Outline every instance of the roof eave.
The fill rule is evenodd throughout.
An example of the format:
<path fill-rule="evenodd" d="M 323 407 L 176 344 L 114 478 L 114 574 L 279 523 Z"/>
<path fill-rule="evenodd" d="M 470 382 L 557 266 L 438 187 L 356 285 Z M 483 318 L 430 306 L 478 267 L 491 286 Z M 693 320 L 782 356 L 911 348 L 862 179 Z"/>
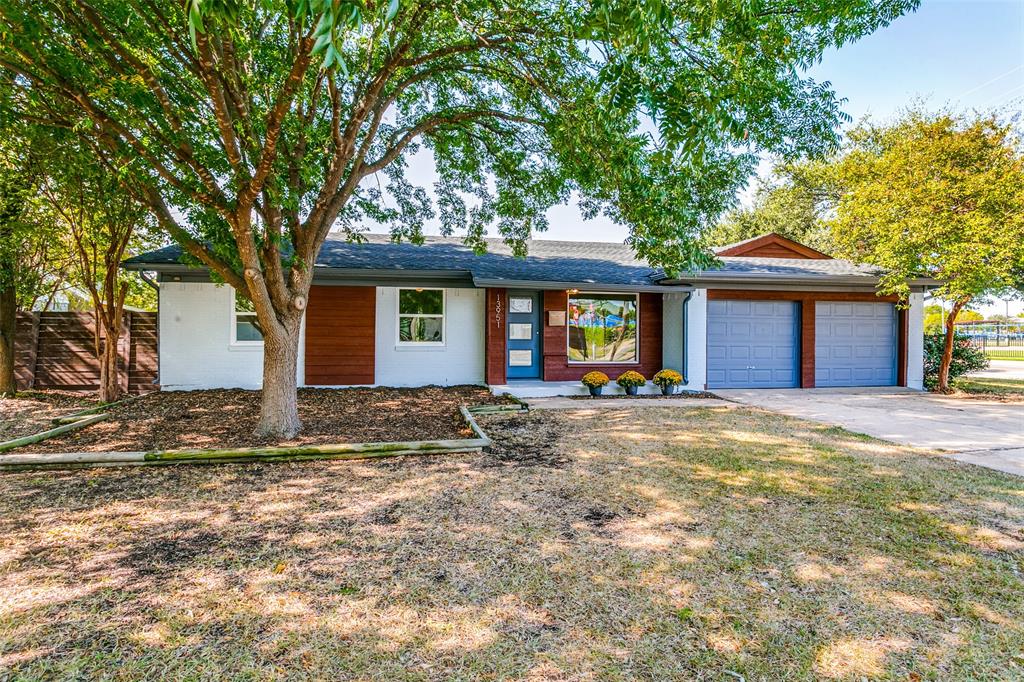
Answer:
<path fill-rule="evenodd" d="M 686 283 L 670 284 L 608 283 L 588 281 L 517 280 L 492 278 L 481 278 L 473 277 L 474 286 L 482 288 L 539 289 L 576 289 L 581 291 L 596 292 L 681 292 L 693 291 L 694 287 Z"/>
<path fill-rule="evenodd" d="M 879 277 L 867 275 L 850 275 L 846 276 L 826 275 L 812 275 L 784 276 L 759 274 L 703 272 L 688 277 L 662 281 L 662 283 L 677 282 L 684 284 L 713 284 L 795 286 L 853 286 L 877 288 L 880 281 Z M 942 284 L 932 278 L 915 278 L 908 281 L 908 285 L 914 288 L 925 289 L 934 288 Z"/>

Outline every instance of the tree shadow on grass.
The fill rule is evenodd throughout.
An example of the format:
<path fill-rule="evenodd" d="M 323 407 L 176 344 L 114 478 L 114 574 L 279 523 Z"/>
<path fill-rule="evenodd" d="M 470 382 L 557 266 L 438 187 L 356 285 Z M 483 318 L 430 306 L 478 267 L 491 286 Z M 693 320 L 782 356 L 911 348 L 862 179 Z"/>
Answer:
<path fill-rule="evenodd" d="M 95 677 L 115 668 L 122 679 L 269 677 L 355 679 L 722 679 L 728 670 L 750 679 L 905 678 L 912 673 L 952 680 L 1018 675 L 1023 612 L 1021 577 L 1024 487 L 1018 479 L 917 454 L 833 429 L 748 410 L 627 409 L 487 417 L 484 426 L 496 438 L 515 433 L 496 454 L 351 463 L 182 467 L 0 476 L 0 666 L 21 677 Z"/>

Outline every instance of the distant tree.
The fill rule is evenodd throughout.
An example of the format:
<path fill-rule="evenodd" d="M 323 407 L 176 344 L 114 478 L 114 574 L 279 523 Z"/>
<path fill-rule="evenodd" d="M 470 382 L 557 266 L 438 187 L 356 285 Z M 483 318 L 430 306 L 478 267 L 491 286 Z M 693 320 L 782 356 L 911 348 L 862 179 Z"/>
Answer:
<path fill-rule="evenodd" d="M 22 119 L 15 112 L 18 93 L 11 73 L 0 68 L 0 395 L 12 395 L 16 391 L 15 360 L 16 321 L 18 310 L 31 310 L 41 299 L 46 306 L 65 284 L 68 263 L 65 242 L 52 224 L 39 212 L 36 200 L 39 184 L 51 159 L 47 157 L 45 146 L 37 145 L 38 129 Z"/>
<path fill-rule="evenodd" d="M 829 189 L 823 185 L 823 176 L 816 172 L 818 164 L 807 162 L 783 165 L 775 169 L 770 179 L 759 179 L 752 206 L 735 208 L 727 213 L 708 233 L 707 242 L 712 246 L 720 246 L 752 238 L 766 233 L 773 232 L 828 254 L 835 250 L 829 227 L 824 220 Z"/>
<path fill-rule="evenodd" d="M 955 321 L 958 323 L 967 322 L 976 322 L 985 320 L 985 316 L 980 312 L 973 310 L 963 309 L 958 314 Z"/>
<path fill-rule="evenodd" d="M 945 324 L 945 344 L 938 370 L 937 389 L 947 391 L 956 320 L 971 302 L 1020 286 L 1019 275 L 1024 269 L 1024 160 L 1019 139 L 1012 128 L 992 116 L 968 116 L 910 111 L 892 125 L 863 124 L 851 131 L 845 152 L 830 167 L 840 192 L 832 227 L 839 252 L 855 260 L 874 264 L 885 269 L 879 291 L 907 297 L 913 278 L 927 275 L 942 282 L 935 295 L 952 303 Z"/>
<path fill-rule="evenodd" d="M 104 151 L 95 151 L 66 138 L 61 146 L 61 164 L 51 168 L 41 185 L 41 191 L 55 220 L 69 237 L 73 254 L 72 281 L 90 296 L 95 320 L 94 349 L 100 365 L 99 399 L 104 403 L 118 400 L 126 388 L 119 382 L 118 361 L 118 341 L 122 331 L 125 301 L 131 296 L 138 298 L 149 294 L 149 288 L 134 275 L 120 268 L 121 260 L 158 245 L 154 222 L 147 208 L 125 184 L 134 180 L 130 170 L 115 165 Z"/>
<path fill-rule="evenodd" d="M 947 313 L 943 307 L 939 305 L 930 305 L 924 307 L 924 325 L 925 333 L 930 334 L 935 334 L 944 331 Z M 964 309 L 960 311 L 956 318 L 957 323 L 973 321 L 980 321 L 984 319 L 983 315 L 977 311 Z"/>
<path fill-rule="evenodd" d="M 629 243 L 641 257 L 670 270 L 714 263 L 695 237 L 728 203 L 762 151 L 792 157 L 831 148 L 842 115 L 831 88 L 798 75 L 829 48 L 857 39 L 919 5 L 917 0 L 832 0 L 792 3 L 599 0 L 581 3 L 529 0 L 429 2 L 425 0 L 266 0 L 255 2 L 196 0 L 5 0 L 0 3 L 0 66 L 20 75 L 33 98 L 30 114 L 76 130 L 121 159 L 138 161 L 144 199 L 164 230 L 182 245 L 189 258 L 251 300 L 264 336 L 263 386 L 259 433 L 287 437 L 297 432 L 296 372 L 299 332 L 318 253 L 330 229 L 340 227 L 354 238 L 367 220 L 386 223 L 395 238 L 420 239 L 424 221 L 436 215 L 430 195 L 405 177 L 406 160 L 423 144 L 432 151 L 438 177 L 434 187 L 443 231 L 465 230 L 467 243 L 482 251 L 486 228 L 493 227 L 522 253 L 532 231 L 546 228 L 545 210 L 577 192 L 588 216 L 603 212 L 630 229 Z M 644 119 L 656 123 L 657 136 L 641 131 Z"/>

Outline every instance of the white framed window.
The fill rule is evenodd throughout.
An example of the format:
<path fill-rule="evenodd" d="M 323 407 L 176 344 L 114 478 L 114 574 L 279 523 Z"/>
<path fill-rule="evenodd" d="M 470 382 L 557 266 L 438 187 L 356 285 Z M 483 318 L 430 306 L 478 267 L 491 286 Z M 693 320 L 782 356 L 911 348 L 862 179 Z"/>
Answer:
<path fill-rule="evenodd" d="M 445 342 L 445 317 L 446 293 L 444 289 L 436 288 L 401 288 L 396 291 L 398 295 L 397 312 L 397 344 L 403 346 L 443 346 Z"/>
<path fill-rule="evenodd" d="M 630 293 L 579 293 L 568 296 L 567 313 L 567 360 L 573 364 L 635 364 L 639 362 L 639 295 Z"/>
<path fill-rule="evenodd" d="M 258 323 L 254 307 L 251 301 L 232 290 L 231 327 L 231 344 L 238 346 L 254 346 L 263 344 L 263 338 Z"/>

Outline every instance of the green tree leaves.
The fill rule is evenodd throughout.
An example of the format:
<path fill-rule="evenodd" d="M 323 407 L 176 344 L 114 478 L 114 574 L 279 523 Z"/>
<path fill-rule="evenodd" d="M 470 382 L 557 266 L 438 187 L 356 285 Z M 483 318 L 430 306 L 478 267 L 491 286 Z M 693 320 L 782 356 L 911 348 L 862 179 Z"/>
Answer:
<path fill-rule="evenodd" d="M 671 268 L 707 265 L 693 239 L 725 206 L 761 151 L 792 157 L 833 148 L 841 115 L 831 87 L 799 77 L 799 68 L 817 60 L 825 47 L 865 34 L 917 5 L 914 0 L 844 0 L 782 8 L 766 2 L 635 2 L 601 0 L 591 3 L 462 0 L 452 3 L 346 0 L 188 0 L 183 6 L 164 0 L 48 0 L 41 5 L 9 0 L 0 8 L 0 29 L 6 37 L 0 58 L 42 94 L 36 101 L 127 156 L 145 160 L 158 216 L 188 215 L 177 233 L 204 243 L 230 234 L 231 211 L 260 202 L 256 242 L 304 245 L 303 229 L 311 232 L 312 245 L 336 217 L 355 230 L 375 211 L 393 215 L 396 234 L 418 234 L 409 212 L 389 213 L 408 191 L 394 181 L 375 199 L 362 178 L 394 165 L 424 143 L 434 157 L 440 179 L 427 198 L 444 202 L 444 230 L 463 230 L 474 244 L 488 227 L 516 242 L 544 227 L 543 210 L 575 193 L 592 209 L 630 226 L 632 243 L 651 261 Z M 216 257 L 220 245 L 205 254 L 235 272 L 239 266 Z"/>
<path fill-rule="evenodd" d="M 917 276 L 931 276 L 943 282 L 937 294 L 952 301 L 963 301 L 1021 286 L 1018 276 L 1024 266 L 1024 159 L 1020 140 L 1013 127 L 990 115 L 973 117 L 912 111 L 893 125 L 874 125 L 867 123 L 851 131 L 849 148 L 829 171 L 839 191 L 832 231 L 840 251 L 853 259 L 878 265 L 888 270 L 881 283 L 886 293 L 908 294 L 907 280 Z"/>

